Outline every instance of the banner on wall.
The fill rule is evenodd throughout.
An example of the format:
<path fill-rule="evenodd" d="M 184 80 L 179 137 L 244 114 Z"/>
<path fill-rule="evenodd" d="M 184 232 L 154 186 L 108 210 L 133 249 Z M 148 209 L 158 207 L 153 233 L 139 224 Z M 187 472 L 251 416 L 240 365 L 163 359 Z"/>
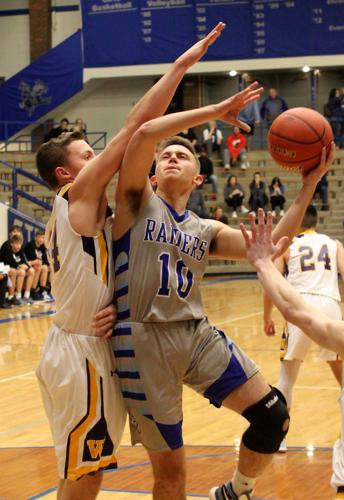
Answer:
<path fill-rule="evenodd" d="M 292 56 L 338 54 L 342 53 L 344 41 L 344 2 L 340 0 L 318 0 L 314 2 L 302 0 L 126 0 L 81 0 L 85 57 L 85 67 L 92 67 L 163 63 L 171 62 L 189 46 L 205 35 L 220 21 L 226 22 L 226 28 L 217 42 L 211 47 L 203 60 L 219 60 L 287 57 Z"/>
<path fill-rule="evenodd" d="M 73 35 L 38 59 L 1 85 L 0 90 L 0 140 L 6 140 L 30 123 L 38 120 L 44 115 L 83 89 L 83 63 L 81 39 L 81 30 Z"/>

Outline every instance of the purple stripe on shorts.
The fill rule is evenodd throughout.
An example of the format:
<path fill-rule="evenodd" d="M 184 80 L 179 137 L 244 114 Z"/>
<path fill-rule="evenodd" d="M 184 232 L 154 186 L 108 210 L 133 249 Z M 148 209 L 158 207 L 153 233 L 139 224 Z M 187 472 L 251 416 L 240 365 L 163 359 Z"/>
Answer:
<path fill-rule="evenodd" d="M 182 420 L 175 424 L 162 424 L 158 422 L 155 422 L 161 434 L 170 448 L 173 449 L 177 449 L 183 446 L 182 431 Z"/>

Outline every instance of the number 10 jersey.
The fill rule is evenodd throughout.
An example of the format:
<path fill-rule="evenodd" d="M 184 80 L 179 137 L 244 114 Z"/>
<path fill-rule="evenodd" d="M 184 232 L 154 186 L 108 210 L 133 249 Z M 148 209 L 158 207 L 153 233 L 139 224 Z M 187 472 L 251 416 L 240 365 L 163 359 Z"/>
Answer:
<path fill-rule="evenodd" d="M 119 239 L 113 242 L 113 247 L 115 266 L 115 293 L 117 301 L 117 319 L 121 322 L 172 322 L 203 318 L 204 314 L 199 285 L 206 267 L 212 235 L 212 227 L 207 220 L 201 219 L 192 212 L 186 211 L 179 215 L 173 208 L 153 193 L 146 205 L 141 211 L 133 227 Z"/>

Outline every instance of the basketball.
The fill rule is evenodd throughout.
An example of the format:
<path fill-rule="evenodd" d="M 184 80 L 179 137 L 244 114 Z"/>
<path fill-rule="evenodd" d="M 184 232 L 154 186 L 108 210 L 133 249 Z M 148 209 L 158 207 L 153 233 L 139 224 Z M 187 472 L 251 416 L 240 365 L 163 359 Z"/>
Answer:
<path fill-rule="evenodd" d="M 298 107 L 286 111 L 279 115 L 273 122 L 268 134 L 268 138 L 269 150 L 272 157 L 279 165 L 288 170 L 305 173 L 313 169 L 320 163 L 321 157 L 321 152 L 323 147 L 327 147 L 327 154 L 329 153 L 333 136 L 332 129 L 328 121 L 319 113 L 313 109 L 302 107 Z"/>

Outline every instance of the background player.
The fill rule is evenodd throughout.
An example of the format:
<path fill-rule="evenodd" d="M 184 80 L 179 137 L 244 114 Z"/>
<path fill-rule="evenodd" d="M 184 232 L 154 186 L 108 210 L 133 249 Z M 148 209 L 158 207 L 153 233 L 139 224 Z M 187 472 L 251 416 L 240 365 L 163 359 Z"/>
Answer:
<path fill-rule="evenodd" d="M 193 189 L 202 182 L 195 153 L 190 143 L 172 137 L 161 144 L 157 162 L 156 176 L 151 180 L 158 185 L 154 195 L 148 177 L 157 142 L 181 130 L 210 120 L 221 119 L 248 131 L 248 127 L 237 119 L 237 114 L 244 106 L 258 98 L 262 90 L 254 83 L 247 89 L 218 104 L 163 117 L 144 124 L 134 135 L 127 148 L 120 174 L 116 199 L 116 216 L 114 226 L 115 284 L 118 307 L 118 323 L 115 328 L 114 344 L 122 390 L 129 413 L 133 444 L 141 441 L 148 451 L 153 466 L 154 480 L 153 497 L 160 500 L 171 499 L 180 500 L 185 498 L 185 460 L 182 437 L 181 390 L 184 382 L 206 397 L 216 406 L 224 406 L 244 415 L 251 425 L 244 434 L 240 449 L 238 468 L 231 482 L 211 490 L 210 497 L 215 500 L 250 498 L 255 479 L 270 461 L 288 428 L 289 418 L 281 395 L 267 384 L 252 361 L 229 339 L 208 324 L 204 313 L 198 284 L 204 272 L 208 256 L 224 259 L 242 259 L 246 257 L 245 244 L 240 231 L 213 220 L 203 220 L 185 210 L 188 198 Z M 299 195 L 274 231 L 276 242 L 282 234 L 293 235 L 295 226 L 302 218 L 319 179 L 332 163 L 333 150 L 327 162 L 324 155 L 320 166 L 305 177 Z"/>
<path fill-rule="evenodd" d="M 261 208 L 258 213 L 258 227 L 255 223 L 255 218 L 250 216 L 251 235 L 248 234 L 243 224 L 239 225 L 245 239 L 248 260 L 254 266 L 258 273 L 259 280 L 275 305 L 287 321 L 295 325 L 314 341 L 325 348 L 338 353 L 343 357 L 344 353 L 344 322 L 332 319 L 319 310 L 310 305 L 303 297 L 280 273 L 272 261 L 277 258 L 285 251 L 288 244 L 288 238 L 283 238 L 275 244 L 271 241 L 272 229 L 272 216 L 270 211 L 267 215 L 267 222 L 264 224 L 264 213 Z M 342 427 L 341 432 L 341 438 L 335 443 L 333 455 L 333 473 L 331 481 L 332 486 L 337 489 L 336 499 L 342 499 L 344 491 L 344 395 L 342 390 L 340 401 Z"/>
<path fill-rule="evenodd" d="M 317 223 L 317 211 L 313 205 L 309 205 L 301 224 L 301 230 L 285 253 L 275 261 L 276 268 L 283 274 L 287 271 L 287 281 L 300 292 L 308 303 L 333 319 L 338 320 L 342 319 L 340 304 L 340 294 L 338 284 L 338 270 L 344 280 L 344 250 L 341 243 L 315 231 Z M 290 411 L 292 401 L 292 391 L 298 375 L 300 367 L 312 343 L 310 339 L 298 328 L 292 324 L 286 323 L 282 336 L 281 355 L 281 364 L 279 378 L 276 385 L 285 397 Z M 335 352 L 322 349 L 320 353 L 320 359 L 327 361 L 338 383 L 342 387 L 342 363 Z M 267 335 L 275 335 L 275 326 L 271 318 L 273 303 L 267 294 L 264 300 L 264 330 Z M 286 451 L 286 444 L 282 443 L 279 451 Z"/>
<path fill-rule="evenodd" d="M 74 133 L 42 145 L 37 155 L 37 163 L 40 174 L 58 194 L 55 200 L 52 214 L 47 227 L 47 245 L 51 258 L 53 292 L 56 302 L 56 314 L 53 325 L 46 340 L 37 374 L 41 384 L 42 395 L 52 430 L 61 480 L 58 492 L 58 499 L 86 500 L 95 498 L 99 490 L 102 476 L 100 469 L 116 466 L 115 452 L 122 434 L 125 417 L 125 412 L 117 385 L 113 356 L 109 344 L 97 338 L 92 323 L 93 315 L 113 300 L 113 274 L 111 254 L 111 234 L 112 214 L 105 196 L 105 188 L 120 165 L 128 142 L 133 133 L 144 121 L 164 113 L 177 87 L 188 68 L 200 58 L 218 37 L 225 25 L 220 22 L 215 29 L 204 39 L 197 43 L 176 60 L 167 73 L 139 102 L 130 113 L 123 128 L 97 157 L 79 133 Z"/>

